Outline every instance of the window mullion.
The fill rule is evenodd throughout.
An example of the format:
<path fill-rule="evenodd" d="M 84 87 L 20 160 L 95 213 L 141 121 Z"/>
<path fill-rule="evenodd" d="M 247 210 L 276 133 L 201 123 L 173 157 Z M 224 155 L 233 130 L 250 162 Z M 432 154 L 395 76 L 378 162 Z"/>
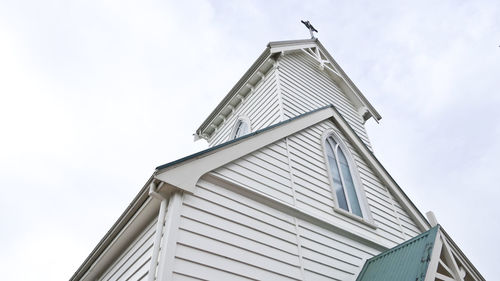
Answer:
<path fill-rule="evenodd" d="M 338 148 L 339 150 L 339 144 L 337 144 L 334 149 L 335 161 L 336 161 L 339 172 L 340 180 L 341 180 L 342 188 L 346 201 L 348 207 L 348 211 L 351 211 L 352 209 L 351 207 L 348 193 L 346 192 L 345 183 L 342 172 L 342 166 L 340 165 L 339 158 L 337 152 Z"/>

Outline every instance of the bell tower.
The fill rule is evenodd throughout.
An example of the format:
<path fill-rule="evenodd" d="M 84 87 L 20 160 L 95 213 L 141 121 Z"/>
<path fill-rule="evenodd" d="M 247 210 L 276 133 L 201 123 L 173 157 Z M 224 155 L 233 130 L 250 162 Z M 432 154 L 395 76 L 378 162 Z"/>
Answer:
<path fill-rule="evenodd" d="M 253 132 L 289 119 L 326 105 L 333 105 L 353 128 L 366 145 L 371 148 L 368 136 L 364 126 L 365 121 L 372 118 L 377 121 L 381 119 L 380 115 L 335 61 L 323 46 L 317 38 L 303 40 L 270 42 L 260 56 L 196 131 L 195 137 L 206 139 L 210 146 L 218 145 L 234 138 L 237 127 L 242 124 L 249 130 L 245 133 Z"/>

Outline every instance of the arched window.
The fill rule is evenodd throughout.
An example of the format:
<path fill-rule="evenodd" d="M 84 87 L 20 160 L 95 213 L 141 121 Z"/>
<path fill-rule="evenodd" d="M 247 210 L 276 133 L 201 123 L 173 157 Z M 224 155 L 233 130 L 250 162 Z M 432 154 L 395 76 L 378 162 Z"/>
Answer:
<path fill-rule="evenodd" d="M 333 188 L 337 203 L 339 208 L 356 215 L 360 217 L 364 217 L 361 208 L 360 203 L 352 173 L 355 172 L 354 167 L 350 165 L 346 155 L 348 152 L 344 145 L 341 145 L 339 140 L 336 139 L 333 134 L 329 134 L 325 141 L 326 156 L 329 170 L 333 183 Z"/>
<path fill-rule="evenodd" d="M 245 135 L 249 133 L 250 131 L 250 124 L 248 118 L 239 118 L 236 123 L 233 129 L 232 135 L 232 139 L 234 139 Z"/>

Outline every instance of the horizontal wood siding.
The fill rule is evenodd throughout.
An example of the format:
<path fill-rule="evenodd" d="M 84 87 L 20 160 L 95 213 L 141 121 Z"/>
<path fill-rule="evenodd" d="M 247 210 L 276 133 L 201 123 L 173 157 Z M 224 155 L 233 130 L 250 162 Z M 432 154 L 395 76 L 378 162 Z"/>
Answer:
<path fill-rule="evenodd" d="M 354 280 L 364 264 L 365 260 L 377 254 L 379 252 L 364 245 L 313 224 L 299 220 L 298 223 L 298 233 L 300 237 L 301 245 L 301 250 L 304 267 L 304 275 L 306 280 Z"/>
<path fill-rule="evenodd" d="M 286 145 L 284 141 L 278 141 L 278 142 L 252 153 L 240 159 L 215 170 L 213 173 L 229 181 L 237 183 L 237 184 L 273 197 L 278 200 L 284 201 L 289 203 L 293 203 L 293 193 L 291 187 L 291 183 L 288 162 Z"/>
<path fill-rule="evenodd" d="M 417 226 L 396 201 L 386 188 L 348 141 L 342 137 L 355 161 L 370 210 L 376 225 L 378 229 L 374 230 L 364 226 L 360 223 L 333 210 L 334 202 L 331 184 L 330 184 L 323 150 L 322 133 L 329 129 L 334 129 L 340 137 L 342 134 L 331 121 L 325 121 L 288 137 L 291 166 L 294 180 L 293 185 L 296 195 L 296 204 L 298 208 L 321 217 L 340 218 L 349 227 L 358 231 L 368 231 L 376 233 L 380 239 L 394 245 L 398 244 L 420 233 Z"/>
<path fill-rule="evenodd" d="M 156 219 L 146 227 L 124 252 L 102 276 L 97 280 L 102 281 L 127 280 L 135 281 L 138 280 L 146 280 L 149 271 L 152 252 L 156 228 Z"/>
<path fill-rule="evenodd" d="M 230 136 L 239 115 L 245 115 L 250 119 L 252 132 L 264 128 L 281 121 L 280 108 L 277 92 L 277 86 L 274 68 L 271 68 L 260 81 L 254 87 L 254 92 L 249 94 L 242 103 L 240 103 L 234 111 L 219 127 L 209 140 L 209 146 L 213 146 L 230 140 Z"/>
<path fill-rule="evenodd" d="M 181 211 L 181 219 L 173 271 L 173 280 L 336 280 L 353 281 L 366 260 L 380 252 L 361 243 L 305 221 L 296 218 L 279 210 L 250 199 L 211 182 L 200 180 L 194 194 L 185 194 Z"/>
<path fill-rule="evenodd" d="M 293 52 L 280 57 L 279 82 L 281 86 L 282 94 L 284 115 L 286 119 L 296 116 L 323 106 L 333 104 L 367 146 L 372 149 L 361 117 L 357 112 L 353 105 L 326 72 L 319 69 L 319 63 L 308 55 L 302 52 Z"/>
<path fill-rule="evenodd" d="M 195 194 L 184 196 L 178 240 L 174 265 L 174 276 L 180 280 L 190 278 L 206 280 L 301 280 L 301 275 L 296 235 L 293 218 L 264 205 L 251 200 L 233 192 L 205 181 L 200 181 Z"/>
<path fill-rule="evenodd" d="M 366 198 L 369 210 L 376 226 L 375 230 L 368 226 L 344 215 L 334 210 L 335 204 L 324 155 L 321 137 L 326 130 L 333 129 L 339 136 L 343 136 L 333 122 L 329 120 L 315 125 L 259 150 L 210 172 L 225 180 L 293 205 L 309 214 L 339 223 L 343 226 L 357 232 L 367 232 L 374 233 L 379 240 L 390 245 L 396 245 L 420 233 L 417 226 L 371 169 L 346 138 L 342 138 L 355 162 Z"/>

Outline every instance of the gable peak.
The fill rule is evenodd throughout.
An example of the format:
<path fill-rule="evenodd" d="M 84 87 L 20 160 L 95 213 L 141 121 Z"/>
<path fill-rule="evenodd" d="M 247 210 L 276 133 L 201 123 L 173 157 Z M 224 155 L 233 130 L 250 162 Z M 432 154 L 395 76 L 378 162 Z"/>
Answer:
<path fill-rule="evenodd" d="M 266 48 L 263 52 L 205 120 L 197 130 L 194 135 L 196 140 L 201 138 L 209 140 L 211 137 L 232 114 L 237 107 L 252 93 L 254 86 L 261 81 L 266 73 L 277 66 L 278 57 L 294 52 L 303 52 L 310 56 L 318 62 L 321 71 L 325 71 L 354 105 L 360 115 L 365 121 L 372 117 L 378 122 L 381 118 L 380 114 L 375 109 L 328 52 L 317 38 L 296 40 L 278 41 L 269 42 Z"/>

